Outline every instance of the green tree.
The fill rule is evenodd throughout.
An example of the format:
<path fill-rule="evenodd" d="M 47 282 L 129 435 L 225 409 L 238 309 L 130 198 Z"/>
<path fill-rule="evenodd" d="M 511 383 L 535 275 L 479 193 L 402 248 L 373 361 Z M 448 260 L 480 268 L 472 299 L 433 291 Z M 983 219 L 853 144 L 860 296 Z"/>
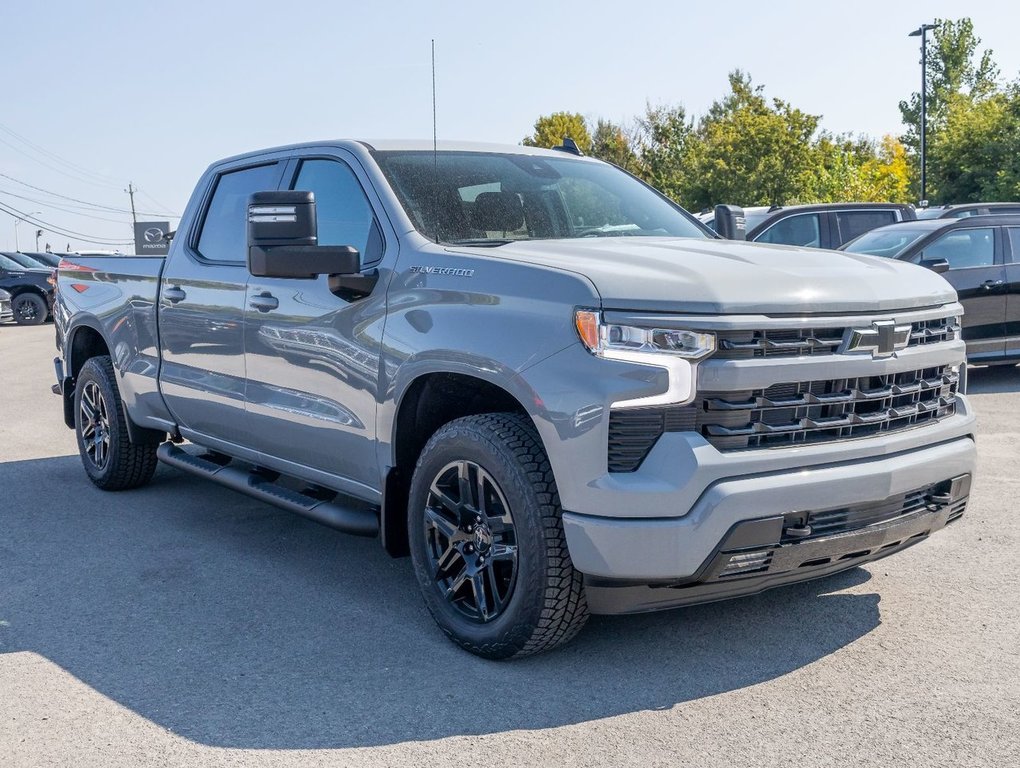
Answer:
<path fill-rule="evenodd" d="M 981 41 L 975 34 L 972 21 L 967 17 L 955 21 L 936 18 L 936 27 L 928 41 L 926 81 L 927 99 L 927 145 L 930 153 L 940 142 L 940 137 L 951 118 L 959 125 L 963 113 L 972 106 L 994 96 L 999 90 L 999 71 L 992 58 L 993 54 L 989 48 L 978 52 Z M 908 150 L 915 195 L 920 163 L 920 92 L 915 92 L 898 106 L 907 129 L 901 140 Z M 951 201 L 949 190 L 942 190 L 941 169 L 929 168 L 928 181 L 928 197 L 933 201 Z"/>
<path fill-rule="evenodd" d="M 631 137 L 623 127 L 610 121 L 599 118 L 592 134 L 592 142 L 590 153 L 593 157 L 612 163 L 632 173 L 641 174 L 641 165 Z"/>
<path fill-rule="evenodd" d="M 746 205 L 768 205 L 798 202 L 813 195 L 810 173 L 815 156 L 811 141 L 819 123 L 819 116 L 808 114 L 779 99 L 765 100 L 762 86 L 754 86 L 748 75 L 738 70 L 729 75 L 730 93 L 723 99 L 714 103 L 698 124 L 691 150 L 693 169 L 684 199 L 695 209 L 721 202 L 731 202 Z"/>
<path fill-rule="evenodd" d="M 1008 90 L 975 99 L 968 95 L 956 94 L 948 102 L 942 127 L 936 140 L 931 143 L 929 154 L 929 172 L 931 177 L 938 180 L 936 193 L 931 198 L 938 203 L 1020 199 L 1020 93 L 1015 85 Z"/>
<path fill-rule="evenodd" d="M 814 143 L 815 160 L 805 185 L 810 187 L 810 197 L 802 198 L 801 202 L 827 202 L 870 201 L 907 202 L 909 198 L 909 176 L 906 149 L 895 137 L 886 136 L 878 146 L 871 139 L 851 136 L 837 136 L 823 132 Z"/>
<path fill-rule="evenodd" d="M 692 163 L 693 137 L 693 127 L 682 106 L 668 107 L 647 105 L 645 115 L 637 120 L 637 143 L 639 155 L 639 175 L 647 182 L 669 197 L 683 204 L 688 202 L 685 197 L 689 183 L 689 176 Z"/>
<path fill-rule="evenodd" d="M 527 146 L 550 148 L 561 145 L 563 138 L 568 137 L 573 139 L 581 151 L 587 154 L 591 151 L 592 141 L 591 135 L 584 117 L 580 113 L 560 112 L 555 112 L 549 115 L 540 117 L 535 121 L 533 134 L 523 139 L 522 143 Z"/>

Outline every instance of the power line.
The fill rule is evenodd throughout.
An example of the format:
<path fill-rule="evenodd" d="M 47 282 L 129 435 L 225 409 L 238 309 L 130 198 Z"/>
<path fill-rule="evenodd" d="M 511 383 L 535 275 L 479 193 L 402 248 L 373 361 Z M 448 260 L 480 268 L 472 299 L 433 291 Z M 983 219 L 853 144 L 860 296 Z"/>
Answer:
<path fill-rule="evenodd" d="M 81 209 L 84 206 L 70 206 L 60 205 L 44 200 L 27 196 L 21 195 L 0 189 L 0 195 L 12 197 L 39 205 L 69 214 L 100 221 L 122 224 L 126 223 L 125 219 L 112 219 L 107 217 L 97 216 L 90 212 L 82 212 L 82 210 L 75 210 L 75 208 Z M 92 209 L 85 208 L 86 211 L 91 211 Z"/>
<path fill-rule="evenodd" d="M 146 191 L 135 186 L 135 191 L 138 192 L 164 211 L 164 215 L 180 218 L 173 214 L 169 214 L 170 208 L 154 198 L 151 194 L 147 193 Z"/>
<path fill-rule="evenodd" d="M 106 182 L 100 182 L 76 172 L 72 173 L 56 165 L 45 161 L 29 153 L 1 137 L 0 142 L 28 159 L 64 176 L 80 183 L 85 183 L 108 188 L 115 188 L 115 186 Z"/>
<path fill-rule="evenodd" d="M 118 208 L 90 202 L 60 194 L 28 183 L 13 177 L 5 173 L 0 172 L 0 176 L 21 185 L 55 197 L 89 206 L 93 208 L 119 213 L 130 214 L 131 210 Z M 164 216 L 168 215 L 172 218 L 181 218 L 176 214 L 145 212 L 138 212 L 148 216 Z"/>
<path fill-rule="evenodd" d="M 27 146 L 37 153 L 63 166 L 76 174 L 85 177 L 93 183 L 97 183 L 106 186 L 118 186 L 121 182 L 114 177 L 94 172 L 36 144 L 4 124 L 0 123 L 0 130 Z M 24 152 L 8 142 L 4 141 L 10 147 L 24 154 Z M 26 155 L 40 163 L 37 159 Z"/>
<path fill-rule="evenodd" d="M 59 227 L 29 214 L 0 202 L 0 210 L 16 218 L 43 228 L 52 233 L 81 240 L 89 243 L 105 245 L 119 245 L 132 244 L 132 240 L 101 239 L 90 235 Z"/>

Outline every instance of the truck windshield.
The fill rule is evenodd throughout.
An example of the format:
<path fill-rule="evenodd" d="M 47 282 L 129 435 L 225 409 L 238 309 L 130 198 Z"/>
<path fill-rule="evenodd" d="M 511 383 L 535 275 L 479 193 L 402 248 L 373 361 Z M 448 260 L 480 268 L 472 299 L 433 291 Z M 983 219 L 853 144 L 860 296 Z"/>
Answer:
<path fill-rule="evenodd" d="M 403 151 L 376 151 L 375 158 L 416 229 L 430 239 L 452 244 L 496 246 L 519 240 L 633 236 L 708 237 L 705 230 L 678 207 L 614 166 L 587 160 L 506 153 Z"/>
<path fill-rule="evenodd" d="M 877 229 L 862 235 L 844 246 L 843 250 L 850 252 L 893 258 L 897 257 L 916 241 L 933 230 L 926 229 L 902 228 L 894 225 L 890 227 Z"/>

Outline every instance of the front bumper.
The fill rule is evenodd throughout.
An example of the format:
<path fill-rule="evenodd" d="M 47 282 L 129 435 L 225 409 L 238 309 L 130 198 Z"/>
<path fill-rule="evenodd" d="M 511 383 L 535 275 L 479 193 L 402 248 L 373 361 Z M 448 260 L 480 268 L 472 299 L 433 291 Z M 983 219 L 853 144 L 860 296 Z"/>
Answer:
<path fill-rule="evenodd" d="M 964 475 L 940 484 L 945 492 L 925 499 L 917 508 L 893 519 L 828 536 L 793 542 L 783 531 L 784 517 L 779 517 L 745 522 L 735 527 L 708 561 L 696 579 L 672 584 L 634 584 L 589 577 L 586 586 L 589 609 L 595 614 L 615 614 L 653 611 L 756 594 L 772 588 L 823 577 L 889 556 L 923 540 L 963 515 L 969 493 L 970 475 Z"/>
<path fill-rule="evenodd" d="M 631 519 L 564 512 L 563 521 L 569 552 L 576 568 L 590 577 L 648 583 L 652 582 L 675 583 L 697 579 L 731 533 L 742 522 L 784 518 L 796 514 L 881 503 L 973 472 L 976 456 L 973 438 L 963 437 L 907 452 L 881 457 L 727 478 L 713 483 L 701 495 L 688 514 L 676 517 Z M 853 551 L 871 547 L 854 547 Z"/>

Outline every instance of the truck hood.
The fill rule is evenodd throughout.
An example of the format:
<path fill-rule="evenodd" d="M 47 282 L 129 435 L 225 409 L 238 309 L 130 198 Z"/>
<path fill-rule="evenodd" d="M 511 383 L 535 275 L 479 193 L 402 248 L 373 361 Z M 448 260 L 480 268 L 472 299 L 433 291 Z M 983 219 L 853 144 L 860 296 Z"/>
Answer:
<path fill-rule="evenodd" d="M 520 241 L 497 247 L 498 257 L 582 273 L 593 282 L 607 309 L 724 314 L 772 314 L 849 313 L 900 310 L 939 305 L 957 300 L 955 291 L 947 281 L 930 270 L 909 263 L 858 254 L 818 249 L 687 238 L 615 238 Z"/>

